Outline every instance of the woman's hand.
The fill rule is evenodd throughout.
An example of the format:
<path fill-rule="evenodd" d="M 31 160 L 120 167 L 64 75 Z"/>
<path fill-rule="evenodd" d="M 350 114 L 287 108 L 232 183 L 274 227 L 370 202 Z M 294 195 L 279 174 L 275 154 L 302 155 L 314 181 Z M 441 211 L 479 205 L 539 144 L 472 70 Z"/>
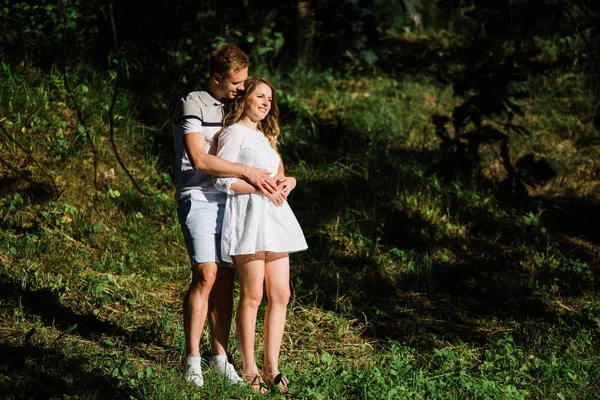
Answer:
<path fill-rule="evenodd" d="M 277 190 L 276 192 L 270 193 L 264 193 L 264 194 L 274 205 L 279 206 L 277 207 L 282 206 L 286 199 L 286 196 L 284 196 L 282 190 Z"/>
<path fill-rule="evenodd" d="M 285 198 L 286 200 L 290 193 L 296 186 L 296 179 L 293 177 L 281 177 L 277 176 L 277 185 L 280 191 Z"/>

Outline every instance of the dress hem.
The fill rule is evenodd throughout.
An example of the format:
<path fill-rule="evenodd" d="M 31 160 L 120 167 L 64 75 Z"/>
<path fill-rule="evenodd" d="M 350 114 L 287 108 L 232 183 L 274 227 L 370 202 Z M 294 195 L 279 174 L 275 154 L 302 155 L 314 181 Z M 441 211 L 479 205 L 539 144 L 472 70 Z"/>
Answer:
<path fill-rule="evenodd" d="M 304 247 L 302 248 L 290 250 L 280 250 L 260 249 L 256 250 L 252 253 L 239 253 L 229 254 L 229 256 L 246 255 L 255 254 L 258 252 L 265 252 L 286 253 L 294 253 L 304 251 L 308 249 L 308 247 Z"/>

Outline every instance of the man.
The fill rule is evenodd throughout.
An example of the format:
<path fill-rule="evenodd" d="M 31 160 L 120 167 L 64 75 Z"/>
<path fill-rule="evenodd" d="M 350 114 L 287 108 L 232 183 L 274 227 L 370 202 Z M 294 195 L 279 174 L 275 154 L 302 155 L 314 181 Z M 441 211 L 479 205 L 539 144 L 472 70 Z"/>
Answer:
<path fill-rule="evenodd" d="M 205 90 L 192 92 L 178 102 L 175 112 L 173 129 L 176 155 L 175 178 L 179 220 L 192 266 L 192 281 L 184 299 L 184 327 L 187 356 L 185 379 L 201 387 L 204 383 L 200 360 L 199 345 L 207 314 L 212 332 L 212 350 L 211 365 L 233 383 L 241 383 L 241 379 L 227 359 L 227 345 L 230 329 L 233 305 L 233 286 L 235 270 L 222 264 L 217 265 L 220 261 L 220 236 L 226 195 L 213 187 L 213 176 L 237 177 L 246 180 L 270 198 L 272 194 L 279 191 L 275 178 L 270 178 L 267 171 L 225 161 L 215 156 L 217 144 L 213 137 L 222 126 L 223 112 L 223 101 L 233 99 L 244 87 L 244 82 L 248 76 L 249 57 L 239 48 L 230 44 L 222 44 L 211 53 L 210 68 L 210 77 Z"/>

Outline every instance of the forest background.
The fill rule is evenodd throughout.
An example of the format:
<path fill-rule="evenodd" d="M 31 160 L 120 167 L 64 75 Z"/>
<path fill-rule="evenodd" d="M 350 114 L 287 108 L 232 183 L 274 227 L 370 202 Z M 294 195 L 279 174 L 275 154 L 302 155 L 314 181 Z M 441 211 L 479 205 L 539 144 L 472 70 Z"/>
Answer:
<path fill-rule="evenodd" d="M 594 399 L 600 397 L 599 195 L 600 191 L 600 3 L 593 0 L 404 0 L 292 1 L 248 0 L 221 2 L 179 1 L 115 2 L 104 0 L 20 1 L 0 0 L 0 393 L 2 398 L 103 399 L 249 398 L 259 396 L 242 387 L 232 387 L 209 370 L 203 391 L 189 385 L 181 377 L 184 354 L 181 302 L 189 280 L 189 266 L 177 219 L 171 168 L 174 159 L 170 118 L 177 99 L 206 81 L 209 53 L 221 42 L 235 42 L 251 56 L 251 74 L 268 76 L 278 88 L 283 136 L 281 150 L 288 174 L 299 179 L 290 201 L 306 233 L 310 251 L 292 255 L 292 295 L 280 366 L 291 380 L 291 398 L 540 399 Z M 238 345 L 232 332 L 231 359 L 239 365 Z M 208 356 L 209 346 L 205 336 L 201 351 Z"/>

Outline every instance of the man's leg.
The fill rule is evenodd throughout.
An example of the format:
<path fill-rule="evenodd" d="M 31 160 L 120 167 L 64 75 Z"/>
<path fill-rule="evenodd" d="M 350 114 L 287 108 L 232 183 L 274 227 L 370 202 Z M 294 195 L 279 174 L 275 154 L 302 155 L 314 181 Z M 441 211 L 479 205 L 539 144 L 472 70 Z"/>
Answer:
<path fill-rule="evenodd" d="M 232 268 L 220 266 L 217 273 L 216 280 L 210 295 L 208 317 L 212 333 L 211 337 L 212 351 L 211 363 L 218 373 L 226 377 L 232 383 L 237 384 L 244 383 L 235 370 L 234 366 L 229 363 L 227 354 L 228 340 L 230 332 L 233 309 L 233 291 L 235 274 L 235 270 Z"/>
<path fill-rule="evenodd" d="M 235 273 L 234 268 L 224 267 L 219 267 L 217 271 L 216 278 L 210 295 L 208 316 L 211 327 L 212 337 L 212 356 L 227 356 L 228 341 L 230 333 L 233 310 L 233 292 Z"/>
<path fill-rule="evenodd" d="M 217 266 L 215 262 L 207 262 L 194 265 L 192 269 L 192 281 L 184 298 L 183 311 L 187 358 L 186 377 L 187 380 L 194 383 L 199 386 L 203 386 L 204 382 L 202 374 L 200 353 L 199 348 L 203 329 L 207 315 L 209 295 L 216 278 Z"/>
<path fill-rule="evenodd" d="M 187 355 L 191 357 L 200 357 L 199 346 L 203 329 L 207 316 L 209 295 L 216 279 L 217 271 L 217 265 L 213 262 L 208 262 L 195 265 L 192 270 L 192 280 L 184 299 L 184 329 Z"/>

